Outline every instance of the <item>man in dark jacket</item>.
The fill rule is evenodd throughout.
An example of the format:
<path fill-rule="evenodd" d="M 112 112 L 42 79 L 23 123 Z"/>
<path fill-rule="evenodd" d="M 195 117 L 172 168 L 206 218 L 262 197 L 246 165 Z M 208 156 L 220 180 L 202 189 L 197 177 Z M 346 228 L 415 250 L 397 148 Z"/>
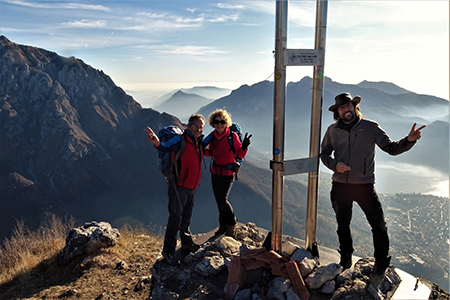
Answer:
<path fill-rule="evenodd" d="M 335 122 L 328 127 L 322 142 L 320 157 L 324 165 L 333 171 L 332 179 L 331 200 L 337 221 L 337 232 L 340 245 L 339 253 L 341 257 L 340 264 L 346 269 L 352 267 L 352 257 L 353 249 L 350 225 L 352 214 L 352 205 L 353 201 L 357 202 L 365 214 L 372 229 L 373 237 L 375 263 L 373 275 L 383 275 L 390 262 L 389 249 L 389 239 L 381 203 L 374 187 L 375 178 L 374 174 L 375 164 L 375 145 L 391 155 L 397 155 L 409 150 L 421 136 L 420 130 L 426 126 L 415 129 L 416 124 L 414 124 L 409 134 L 405 137 L 398 141 L 392 141 L 383 129 L 374 121 L 363 119 L 359 106 L 362 97 L 357 96 L 353 98 L 348 92 L 335 96 L 335 104 L 328 109 L 334 113 Z"/>
<path fill-rule="evenodd" d="M 166 229 L 162 254 L 166 262 L 174 267 L 180 263 L 175 255 L 177 236 L 179 231 L 183 250 L 194 252 L 198 250 L 199 246 L 194 243 L 189 229 L 195 198 L 195 193 L 201 178 L 201 171 L 203 155 L 202 141 L 203 135 L 202 133 L 205 125 L 205 120 L 202 115 L 194 114 L 189 118 L 187 127 L 182 136 L 176 136 L 166 142 L 161 142 L 156 134 L 148 126 L 145 130 L 148 136 L 149 141 L 158 149 L 164 152 L 175 152 L 180 148 L 182 139 L 186 140 L 186 146 L 177 164 L 178 174 L 176 174 L 177 180 L 176 185 L 172 183 L 168 183 L 168 192 L 169 202 L 168 207 L 169 213 L 169 217 Z"/>

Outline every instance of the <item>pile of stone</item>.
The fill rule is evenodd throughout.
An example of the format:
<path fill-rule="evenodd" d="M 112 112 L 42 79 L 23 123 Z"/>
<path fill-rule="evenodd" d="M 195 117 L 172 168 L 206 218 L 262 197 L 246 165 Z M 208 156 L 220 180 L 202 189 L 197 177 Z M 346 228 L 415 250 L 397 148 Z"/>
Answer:
<path fill-rule="evenodd" d="M 179 266 L 175 267 L 169 265 L 162 259 L 155 263 L 151 271 L 152 278 L 150 299 L 197 299 L 201 300 L 218 299 L 250 300 L 267 299 L 287 300 L 308 299 L 390 299 L 401 281 L 398 275 L 392 267 L 388 268 L 384 277 L 379 279 L 375 284 L 371 275 L 374 263 L 374 258 L 364 258 L 360 260 L 351 268 L 344 271 L 340 265 L 336 263 L 321 266 L 318 260 L 312 256 L 310 252 L 293 243 L 293 239 L 286 238 L 283 242 L 281 255 L 263 247 L 266 236 L 264 232 L 252 223 L 238 225 L 234 238 L 226 236 L 212 237 L 200 245 L 200 249 L 194 253 L 185 253 L 180 249 L 175 253 L 181 262 Z"/>
<path fill-rule="evenodd" d="M 59 262 L 62 265 L 70 263 L 77 258 L 82 258 L 97 253 L 101 249 L 111 247 L 117 244 L 120 236 L 119 230 L 111 226 L 108 222 L 101 222 L 91 221 L 93 222 L 88 222 L 81 226 L 70 230 L 66 238 L 66 244 L 61 254 Z"/>

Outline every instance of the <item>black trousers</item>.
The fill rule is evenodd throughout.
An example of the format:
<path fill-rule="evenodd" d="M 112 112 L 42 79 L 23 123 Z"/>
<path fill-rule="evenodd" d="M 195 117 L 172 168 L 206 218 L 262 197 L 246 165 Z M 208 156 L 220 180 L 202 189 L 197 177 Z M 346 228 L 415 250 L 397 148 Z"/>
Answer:
<path fill-rule="evenodd" d="M 219 222 L 220 226 L 227 225 L 235 225 L 237 222 L 234 211 L 231 205 L 228 200 L 228 196 L 231 189 L 234 181 L 234 175 L 228 176 L 220 176 L 213 174 L 211 179 L 212 183 L 213 191 L 218 208 L 219 212 Z"/>
<path fill-rule="evenodd" d="M 178 186 L 169 182 L 168 185 L 168 190 L 169 204 L 168 202 L 169 217 L 165 234 L 163 251 L 172 255 L 175 251 L 177 242 L 177 233 L 180 232 L 180 238 L 183 245 L 189 245 L 193 243 L 192 236 L 190 230 L 190 222 L 193 210 L 195 199 L 195 194 L 196 190 L 194 190 Z M 179 199 L 178 198 L 176 191 L 178 191 Z"/>
<path fill-rule="evenodd" d="M 350 226 L 352 215 L 352 205 L 354 201 L 361 207 L 370 225 L 372 230 L 374 249 L 374 257 L 379 261 L 387 260 L 389 249 L 389 239 L 385 220 L 381 203 L 375 189 L 373 184 L 346 184 L 333 182 L 331 193 L 331 198 L 332 206 L 335 212 L 337 223 L 337 232 L 340 245 L 340 252 L 350 254 L 354 252 Z"/>

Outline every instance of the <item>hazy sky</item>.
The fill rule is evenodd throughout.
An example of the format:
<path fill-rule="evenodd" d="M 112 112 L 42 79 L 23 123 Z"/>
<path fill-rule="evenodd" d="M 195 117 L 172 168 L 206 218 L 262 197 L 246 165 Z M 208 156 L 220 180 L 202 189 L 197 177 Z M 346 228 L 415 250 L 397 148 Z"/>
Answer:
<path fill-rule="evenodd" d="M 273 81 L 274 60 L 273 56 L 275 29 L 275 1 L 235 1 L 193 0 L 89 1 L 52 1 L 2 0 L 0 8 L 0 33 L 14 42 L 38 47 L 53 51 L 63 56 L 75 56 L 95 68 L 102 70 L 112 78 L 116 84 L 132 94 L 148 91 L 150 95 L 160 94 L 179 88 L 187 88 L 195 86 L 215 86 L 235 89 L 244 84 L 250 85 L 268 79 Z M 433 95 L 449 99 L 449 2 L 444 0 L 436 1 L 349 1 L 329 0 L 328 5 L 325 68 L 325 75 L 338 82 L 356 84 L 364 80 L 392 82 L 416 93 Z M 287 47 L 291 49 L 314 49 L 316 1 L 290 0 L 288 10 L 289 23 Z M 287 70 L 288 81 L 299 81 L 303 76 L 313 76 L 313 66 L 289 66 Z"/>

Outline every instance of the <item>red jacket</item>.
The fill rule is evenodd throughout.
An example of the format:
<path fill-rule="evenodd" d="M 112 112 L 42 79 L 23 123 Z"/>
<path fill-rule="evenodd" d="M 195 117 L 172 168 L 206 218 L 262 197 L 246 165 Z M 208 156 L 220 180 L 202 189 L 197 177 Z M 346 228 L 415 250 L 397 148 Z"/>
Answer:
<path fill-rule="evenodd" d="M 209 145 L 205 150 L 204 156 L 213 157 L 215 165 L 211 166 L 211 172 L 216 175 L 223 176 L 229 176 L 234 175 L 234 171 L 221 167 L 235 162 L 235 155 L 231 148 L 230 144 L 228 142 L 228 137 L 230 133 L 230 129 L 227 127 L 225 131 L 220 137 L 215 129 L 212 133 L 214 137 Z M 233 139 L 233 144 L 236 151 L 237 156 L 241 158 L 245 157 L 248 151 L 242 149 L 242 145 L 237 134 L 231 131 Z"/>
<path fill-rule="evenodd" d="M 201 142 L 202 142 L 203 134 L 197 141 L 189 131 L 185 130 L 182 137 L 186 140 L 186 146 L 180 158 L 177 163 L 178 179 L 177 185 L 191 189 L 197 188 L 201 178 L 201 171 L 203 155 L 203 148 Z M 181 136 L 175 136 L 175 137 L 166 142 L 161 142 L 158 148 L 164 152 L 177 152 L 181 145 Z"/>
<path fill-rule="evenodd" d="M 202 175 L 201 171 L 203 155 L 203 152 L 201 144 L 201 138 L 197 140 L 189 133 L 185 130 L 184 135 L 186 139 L 186 147 L 179 161 L 178 167 L 179 173 L 179 179 L 177 184 L 180 186 L 191 189 L 196 189 L 198 186 Z"/>

